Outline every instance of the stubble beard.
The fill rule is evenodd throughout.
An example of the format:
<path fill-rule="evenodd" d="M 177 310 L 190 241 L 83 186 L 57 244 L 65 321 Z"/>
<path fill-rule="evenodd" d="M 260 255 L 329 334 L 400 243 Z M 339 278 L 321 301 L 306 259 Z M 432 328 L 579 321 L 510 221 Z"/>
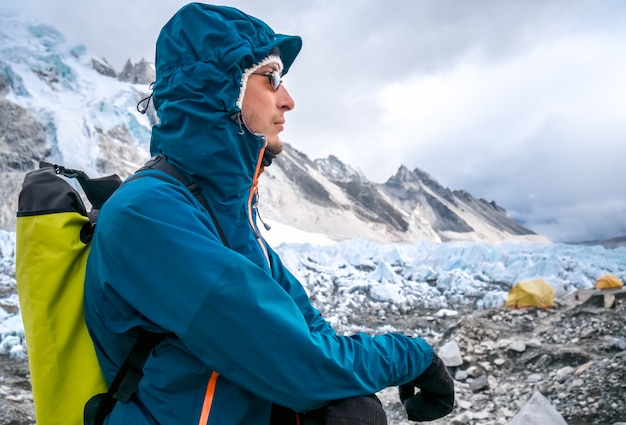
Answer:
<path fill-rule="evenodd" d="M 275 140 L 277 141 L 269 142 L 267 143 L 266 150 L 267 151 L 275 156 L 279 155 L 282 151 L 283 149 L 283 145 L 280 139 Z"/>

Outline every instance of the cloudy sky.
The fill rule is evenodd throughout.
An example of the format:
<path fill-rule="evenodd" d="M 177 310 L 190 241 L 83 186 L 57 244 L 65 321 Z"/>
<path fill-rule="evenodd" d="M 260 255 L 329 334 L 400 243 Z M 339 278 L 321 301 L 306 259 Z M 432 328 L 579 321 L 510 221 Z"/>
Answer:
<path fill-rule="evenodd" d="M 424 170 L 449 189 L 463 189 L 475 196 L 495 201 L 530 228 L 557 241 L 591 240 L 626 235 L 626 0 L 312 0 L 286 1 L 232 0 L 223 2 L 263 19 L 278 32 L 303 36 L 303 50 L 284 82 L 296 101 L 296 109 L 288 114 L 284 139 L 313 159 L 334 155 L 360 170 L 371 180 L 384 183 L 401 165 Z M 17 12 L 57 27 L 71 43 L 84 44 L 94 56 L 103 56 L 119 71 L 127 60 L 154 59 L 154 43 L 161 27 L 187 1 L 111 0 L 0 0 L 0 12 Z"/>

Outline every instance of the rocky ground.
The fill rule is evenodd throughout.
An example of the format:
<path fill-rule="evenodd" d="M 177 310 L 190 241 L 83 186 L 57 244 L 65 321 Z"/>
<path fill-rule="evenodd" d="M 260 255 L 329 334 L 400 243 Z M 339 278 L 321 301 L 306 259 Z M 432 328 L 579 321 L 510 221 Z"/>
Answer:
<path fill-rule="evenodd" d="M 569 425 L 626 425 L 626 293 L 622 291 L 610 293 L 594 291 L 581 291 L 577 296 L 573 295 L 551 310 L 517 310 L 495 309 L 481 311 L 455 318 L 454 324 L 448 317 L 439 329 L 446 328 L 440 336 L 435 336 L 431 342 L 438 347 L 457 347 L 461 358 L 449 370 L 456 380 L 457 403 L 454 411 L 444 419 L 429 423 L 433 425 L 456 424 L 485 425 L 507 424 L 535 392 L 540 392 L 563 417 Z M 394 390 L 389 389 L 381 395 L 387 407 L 390 425 L 406 424 Z M 407 328 L 425 328 L 424 318 L 408 324 Z"/>
<path fill-rule="evenodd" d="M 383 323 L 408 333 L 428 329 L 428 338 L 438 349 L 444 347 L 449 369 L 456 380 L 457 401 L 454 411 L 447 417 L 429 424 L 506 425 L 535 392 L 540 392 L 563 417 L 569 425 L 626 425 L 626 292 L 600 293 L 588 291 L 571 297 L 551 310 L 517 310 L 493 309 L 445 317 L 438 317 L 415 313 L 382 316 L 363 325 L 372 328 Z M 35 425 L 27 361 L 0 355 L 0 425 Z M 389 425 L 408 424 L 398 399 L 396 388 L 389 388 L 379 394 L 388 414 Z"/>
<path fill-rule="evenodd" d="M 31 389 L 29 378 L 28 364 L 26 359 L 11 359 L 5 355 L 0 355 L 0 425 L 30 425 L 35 424 L 33 404 Z"/>

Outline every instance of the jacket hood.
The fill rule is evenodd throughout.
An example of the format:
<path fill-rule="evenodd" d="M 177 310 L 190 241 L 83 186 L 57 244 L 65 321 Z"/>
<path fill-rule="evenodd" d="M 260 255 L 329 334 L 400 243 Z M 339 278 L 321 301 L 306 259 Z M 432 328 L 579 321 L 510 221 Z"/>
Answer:
<path fill-rule="evenodd" d="M 153 101 L 161 123 L 152 128 L 151 155 L 163 154 L 197 181 L 205 193 L 219 205 L 235 202 L 247 194 L 253 181 L 259 156 L 265 144 L 264 138 L 250 133 L 238 118 L 240 111 L 237 101 L 240 96 L 244 71 L 277 51 L 283 63 L 283 74 L 287 73 L 301 47 L 301 37 L 277 34 L 265 23 L 234 8 L 197 3 L 190 3 L 179 10 L 162 29 L 156 42 L 156 79 L 153 90 Z"/>

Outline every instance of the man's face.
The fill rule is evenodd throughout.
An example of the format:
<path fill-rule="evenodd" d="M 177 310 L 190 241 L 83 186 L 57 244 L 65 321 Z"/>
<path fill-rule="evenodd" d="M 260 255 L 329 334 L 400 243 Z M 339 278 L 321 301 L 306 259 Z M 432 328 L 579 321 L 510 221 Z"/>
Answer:
<path fill-rule="evenodd" d="M 271 84 L 268 75 L 273 71 L 278 71 L 279 67 L 277 64 L 269 64 L 260 68 L 249 76 L 242 104 L 242 118 L 245 125 L 251 132 L 267 136 L 267 150 L 275 155 L 281 152 L 282 144 L 279 138 L 279 133 L 284 130 L 285 119 L 284 114 L 294 108 L 295 104 L 285 87 L 281 84 L 275 89 Z"/>

